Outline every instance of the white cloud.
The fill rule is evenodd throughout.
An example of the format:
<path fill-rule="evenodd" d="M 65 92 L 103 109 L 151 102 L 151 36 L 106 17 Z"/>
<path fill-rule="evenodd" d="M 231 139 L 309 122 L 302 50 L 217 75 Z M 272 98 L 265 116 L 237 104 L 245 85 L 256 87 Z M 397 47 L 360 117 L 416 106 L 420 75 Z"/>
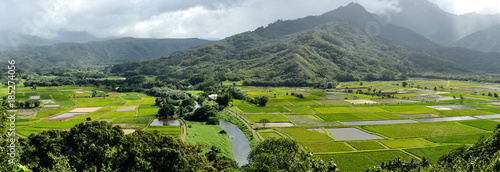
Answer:
<path fill-rule="evenodd" d="M 442 9 L 451 13 L 458 14 L 463 14 L 468 13 L 475 12 L 483 14 L 495 14 L 500 13 L 500 1 L 494 0 L 428 0 L 438 5 Z"/>

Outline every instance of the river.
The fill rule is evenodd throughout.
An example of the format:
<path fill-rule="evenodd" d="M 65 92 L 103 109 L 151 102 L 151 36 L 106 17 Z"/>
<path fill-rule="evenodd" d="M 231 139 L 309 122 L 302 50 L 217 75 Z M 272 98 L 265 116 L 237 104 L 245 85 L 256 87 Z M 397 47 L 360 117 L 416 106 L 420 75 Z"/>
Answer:
<path fill-rule="evenodd" d="M 229 139 L 232 143 L 232 149 L 231 149 L 234 155 L 235 160 L 238 164 L 240 166 L 248 164 L 248 162 L 247 157 L 251 149 L 249 142 L 249 141 L 241 129 L 240 129 L 235 125 L 223 119 L 220 119 L 220 124 L 218 125 L 222 126 L 229 136 Z"/>

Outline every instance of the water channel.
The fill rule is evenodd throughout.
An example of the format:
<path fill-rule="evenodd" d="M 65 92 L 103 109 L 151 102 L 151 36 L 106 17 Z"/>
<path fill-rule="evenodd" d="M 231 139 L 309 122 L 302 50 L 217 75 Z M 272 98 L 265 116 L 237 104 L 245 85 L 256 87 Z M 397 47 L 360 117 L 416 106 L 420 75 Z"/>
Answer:
<path fill-rule="evenodd" d="M 231 149 L 234 155 L 235 160 L 238 164 L 240 166 L 248 164 L 248 162 L 247 157 L 251 149 L 249 142 L 242 130 L 241 130 L 235 125 L 223 119 L 220 119 L 220 124 L 218 125 L 222 126 L 229 136 L 229 139 L 232 143 L 232 149 Z"/>

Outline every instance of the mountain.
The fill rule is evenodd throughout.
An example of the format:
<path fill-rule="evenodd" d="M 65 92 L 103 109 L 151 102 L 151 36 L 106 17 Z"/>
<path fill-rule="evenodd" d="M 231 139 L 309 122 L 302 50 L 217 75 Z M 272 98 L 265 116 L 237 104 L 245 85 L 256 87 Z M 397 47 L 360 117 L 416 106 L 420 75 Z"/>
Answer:
<path fill-rule="evenodd" d="M 53 38 L 55 40 L 59 40 L 64 42 L 77 43 L 85 43 L 89 42 L 102 41 L 107 40 L 98 38 L 91 34 L 87 32 L 82 31 L 80 32 L 60 31 L 57 32 L 57 33 L 57 37 Z"/>
<path fill-rule="evenodd" d="M 389 18 L 384 15 L 380 15 L 385 19 L 389 20 L 389 23 L 399 26 L 408 28 L 441 45 L 447 46 L 452 43 L 468 35 L 484 29 L 490 28 L 500 23 L 500 15 L 488 15 L 475 13 L 471 13 L 460 15 L 452 14 L 444 11 L 434 4 L 426 0 L 400 0 L 399 3 L 400 11 L 391 13 Z"/>
<path fill-rule="evenodd" d="M 4 31 L 0 30 L 0 50 L 6 50 L 30 46 L 43 46 L 56 44 L 60 43 L 64 43 L 62 42 L 64 41 L 47 39 L 34 36 L 27 35 L 6 31 Z"/>
<path fill-rule="evenodd" d="M 264 27 L 257 28 L 256 30 L 235 35 L 211 44 L 205 45 L 198 48 L 176 53 L 169 56 L 137 62 L 130 62 L 113 66 L 112 72 L 118 73 L 130 76 L 140 74 L 158 75 L 162 78 L 169 77 L 186 78 L 193 74 L 201 74 L 216 77 L 220 79 L 240 79 L 244 78 L 277 83 L 289 83 L 301 85 L 303 81 L 318 82 L 335 80 L 340 81 L 363 79 L 381 79 L 388 80 L 402 78 L 407 74 L 435 73 L 457 75 L 471 73 L 471 69 L 487 72 L 499 72 L 500 55 L 496 53 L 486 53 L 468 50 L 464 48 L 450 48 L 441 46 L 410 30 L 384 22 L 377 16 L 367 12 L 362 6 L 356 3 L 352 3 L 319 16 L 310 16 L 294 20 L 279 20 Z M 371 31 L 366 26 L 370 23 L 379 24 L 380 30 Z"/>
<path fill-rule="evenodd" d="M 34 69 L 38 68 L 45 69 L 49 69 L 61 67 L 67 67 L 71 68 L 86 67 L 94 65 L 106 65 L 119 63 L 136 60 L 140 60 L 167 55 L 171 54 L 175 52 L 185 50 L 203 45 L 212 42 L 207 40 L 195 39 L 148 39 L 126 38 L 121 38 L 113 40 L 97 42 L 81 43 L 62 43 L 53 45 L 29 47 L 22 47 L 17 50 L 13 50 L 0 52 L 0 59 L 17 59 L 19 67 L 26 69 Z"/>
<path fill-rule="evenodd" d="M 409 29 L 401 27 L 388 23 L 380 17 L 368 12 L 360 5 L 355 3 L 352 3 L 344 7 L 341 7 L 333 11 L 323 14 L 325 15 L 329 15 L 349 21 L 354 21 L 358 25 L 367 29 L 372 28 L 367 26 L 376 25 L 379 29 L 374 31 L 370 31 L 393 42 L 413 49 L 419 51 L 424 52 L 432 56 L 456 62 L 470 69 L 480 71 L 491 73 L 496 73 L 500 72 L 499 65 L 500 67 L 500 54 L 496 53 L 486 53 L 458 47 L 451 48 L 439 45 L 427 39 L 421 35 Z M 423 0 L 418 0 L 415 2 L 419 2 Z M 402 3 L 407 1 L 401 1 Z M 432 4 L 436 8 L 438 7 Z M 426 7 L 430 8 L 431 6 Z"/>
<path fill-rule="evenodd" d="M 486 52 L 495 52 L 500 53 L 500 25 L 495 26 L 488 29 L 476 32 L 461 39 L 452 44 L 454 46 L 462 47 L 470 49 L 475 50 Z"/>
<path fill-rule="evenodd" d="M 130 62 L 113 66 L 112 72 L 124 74 L 144 74 L 176 76 L 182 78 L 194 73 L 219 77 L 222 75 L 228 78 L 249 78 L 274 82 L 300 83 L 304 81 L 329 81 L 333 80 L 344 81 L 362 79 L 382 79 L 387 80 L 403 78 L 408 74 L 412 74 L 428 72 L 453 73 L 460 73 L 471 72 L 466 67 L 450 60 L 442 59 L 398 44 L 384 37 L 375 35 L 365 30 L 359 23 L 374 21 L 375 17 L 358 4 L 353 3 L 346 6 L 319 16 L 311 16 L 295 20 L 278 21 L 250 32 L 241 33 L 216 42 L 193 49 L 176 53 L 169 56 L 137 62 Z M 399 37 L 400 42 L 417 41 L 428 43 L 433 43 L 410 30 L 394 26 L 390 26 L 382 34 L 394 36 L 409 34 L 411 38 Z"/>

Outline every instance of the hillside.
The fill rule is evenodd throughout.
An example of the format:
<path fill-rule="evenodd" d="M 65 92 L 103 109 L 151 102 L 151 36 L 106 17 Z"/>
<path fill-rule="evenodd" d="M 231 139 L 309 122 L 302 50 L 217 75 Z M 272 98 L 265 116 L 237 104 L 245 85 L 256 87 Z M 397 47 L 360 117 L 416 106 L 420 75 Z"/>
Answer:
<path fill-rule="evenodd" d="M 495 52 L 500 53 L 500 24 L 485 30 L 479 31 L 461 39 L 451 45 L 455 46 L 462 47 L 470 49 L 475 50 L 486 52 Z"/>
<path fill-rule="evenodd" d="M 500 54 L 496 53 L 486 53 L 478 51 L 466 49 L 467 48 L 451 48 L 439 45 L 419 34 L 409 29 L 397 26 L 389 23 L 375 15 L 368 12 L 360 5 L 355 3 L 352 3 L 344 7 L 341 7 L 333 11 L 324 14 L 323 16 L 327 15 L 345 20 L 354 22 L 361 27 L 365 27 L 371 23 L 375 22 L 380 28 L 379 32 L 374 31 L 380 36 L 400 45 L 408 47 L 418 51 L 424 52 L 432 56 L 453 61 L 473 70 L 491 73 L 496 73 L 500 72 L 499 66 L 500 64 Z M 449 24 L 445 22 L 443 25 Z M 438 8 L 433 3 L 432 5 Z M 407 1 L 402 1 L 403 3 Z"/>
<path fill-rule="evenodd" d="M 466 68 L 454 62 L 439 59 L 423 53 L 416 52 L 365 32 L 363 28 L 348 22 L 333 22 L 320 25 L 312 29 L 286 35 L 273 39 L 266 38 L 258 35 L 264 30 L 260 29 L 253 32 L 248 32 L 229 37 L 223 40 L 191 50 L 176 53 L 172 55 L 140 62 L 131 62 L 114 66 L 112 72 L 121 73 L 129 73 L 159 75 L 170 75 L 174 73 L 181 77 L 189 77 L 184 73 L 199 73 L 207 75 L 223 75 L 239 78 L 243 77 L 269 81 L 283 81 L 291 83 L 301 83 L 305 81 L 329 81 L 334 80 L 343 81 L 363 79 L 371 80 L 378 79 L 391 80 L 406 77 L 406 74 L 431 71 L 436 72 L 451 73 L 469 72 Z M 170 70 L 161 70 L 170 65 Z"/>
<path fill-rule="evenodd" d="M 294 20 L 279 20 L 265 27 L 261 27 L 251 32 L 242 33 L 202 47 L 151 60 L 115 65 L 112 71 L 127 76 L 141 74 L 160 75 L 182 79 L 198 73 L 213 76 L 220 79 L 235 79 L 250 78 L 272 82 L 299 83 L 306 80 L 316 82 L 336 80 L 343 81 L 363 79 L 370 80 L 378 79 L 387 80 L 402 78 L 409 74 L 434 73 L 458 75 L 475 70 L 490 72 L 498 71 L 499 54 L 473 51 L 462 48 L 451 48 L 440 46 L 418 34 L 408 29 L 384 23 L 377 16 L 367 12 L 362 6 L 355 2 L 319 16 L 311 16 Z M 365 31 L 366 24 L 373 21 L 378 22 L 384 26 L 377 35 Z"/>
<path fill-rule="evenodd" d="M 112 40 L 99 42 L 79 43 L 64 43 L 46 46 L 24 47 L 20 48 L 16 51 L 8 51 L 0 52 L 0 59 L 17 59 L 20 67 L 27 69 L 33 69 L 40 68 L 46 70 L 59 67 L 79 68 L 83 68 L 94 65 L 106 65 L 120 63 L 129 61 L 140 60 L 167 55 L 180 51 L 206 44 L 212 41 L 197 39 L 148 39 L 126 38 Z"/>
<path fill-rule="evenodd" d="M 475 13 L 471 13 L 460 15 L 453 14 L 446 12 L 436 5 L 426 0 L 399 0 L 399 6 L 402 11 L 390 13 L 390 19 L 389 23 L 399 26 L 408 28 L 441 45 L 446 46 L 468 35 L 491 27 L 500 23 L 500 15 L 487 15 Z"/>

